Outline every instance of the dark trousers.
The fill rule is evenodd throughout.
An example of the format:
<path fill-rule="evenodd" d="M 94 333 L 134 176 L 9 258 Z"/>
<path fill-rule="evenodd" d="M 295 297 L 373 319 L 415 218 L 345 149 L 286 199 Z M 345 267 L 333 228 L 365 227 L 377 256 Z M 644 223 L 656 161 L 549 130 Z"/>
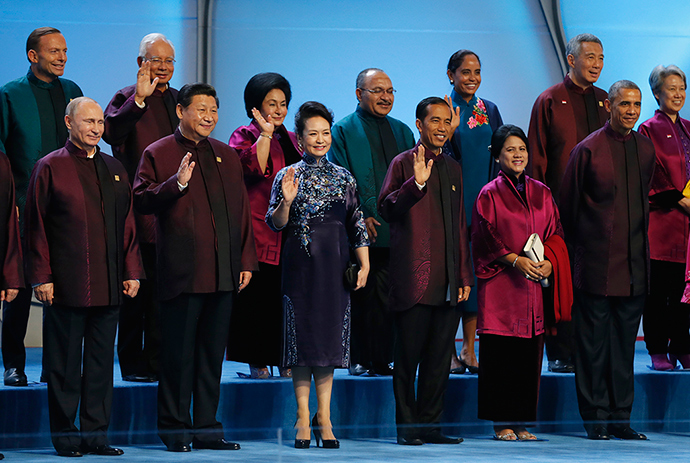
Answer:
<path fill-rule="evenodd" d="M 650 293 L 647 297 L 643 315 L 644 338 L 649 355 L 670 353 L 676 355 L 690 354 L 690 304 L 680 303 L 685 287 L 685 263 L 680 263 L 652 260 L 650 272 Z"/>
<path fill-rule="evenodd" d="M 586 428 L 597 422 L 614 421 L 625 425 L 629 422 L 634 396 L 634 379 L 633 364 L 636 338 L 645 301 L 645 296 L 618 297 L 593 295 L 574 288 L 573 320 L 577 343 L 575 358 L 575 375 L 579 409 Z"/>
<path fill-rule="evenodd" d="M 441 420 L 451 358 L 448 346 L 455 333 L 460 315 L 458 308 L 447 306 L 431 306 L 418 304 L 407 310 L 394 313 L 396 335 L 393 386 L 396 403 L 396 422 L 398 426 L 398 435 L 408 437 L 417 437 L 440 429 Z M 419 366 L 418 386 L 415 394 L 415 375 Z M 432 425 L 422 427 L 414 425 Z"/>
<path fill-rule="evenodd" d="M 141 281 L 138 293 L 135 298 L 126 298 L 120 310 L 118 337 L 118 357 L 122 376 L 135 375 L 149 376 L 158 374 L 160 363 L 160 345 L 159 308 L 156 293 L 156 255 L 155 244 L 141 243 L 140 247 L 144 268 L 147 278 Z"/>
<path fill-rule="evenodd" d="M 44 307 L 43 342 L 44 346 L 51 436 L 54 447 L 58 450 L 75 445 L 91 446 L 108 444 L 107 433 L 110 420 L 113 388 L 114 346 L 118 316 L 118 306 L 84 307 L 74 307 L 55 304 Z M 81 434 L 75 424 L 78 409 Z"/>
<path fill-rule="evenodd" d="M 546 336 L 545 342 L 547 357 L 549 361 L 561 360 L 567 362 L 572 362 L 573 360 L 575 349 L 575 337 L 573 331 L 573 323 L 570 321 L 564 321 L 556 324 L 557 333 L 552 336 Z"/>
<path fill-rule="evenodd" d="M 222 366 L 233 302 L 234 292 L 216 292 L 205 294 L 192 294 L 184 293 L 170 300 L 161 301 L 161 366 L 158 391 L 158 429 L 161 440 L 168 446 L 178 442 L 189 443 L 193 441 L 212 441 L 224 437 L 221 423 L 215 419 L 219 402 Z M 189 413 L 193 396 L 193 413 Z"/>
<path fill-rule="evenodd" d="M 393 361 L 394 329 L 393 315 L 389 310 L 388 302 L 389 284 L 389 248 L 383 248 L 369 247 L 370 270 L 366 286 L 357 291 L 351 293 L 352 320 L 351 345 L 351 364 L 363 364 L 368 367 L 386 365 Z"/>
<path fill-rule="evenodd" d="M 5 370 L 13 368 L 23 372 L 25 370 L 26 356 L 24 341 L 26 335 L 33 291 L 31 288 L 20 288 L 16 298 L 11 303 L 3 302 L 2 345 L 2 349 L 3 361 Z"/>

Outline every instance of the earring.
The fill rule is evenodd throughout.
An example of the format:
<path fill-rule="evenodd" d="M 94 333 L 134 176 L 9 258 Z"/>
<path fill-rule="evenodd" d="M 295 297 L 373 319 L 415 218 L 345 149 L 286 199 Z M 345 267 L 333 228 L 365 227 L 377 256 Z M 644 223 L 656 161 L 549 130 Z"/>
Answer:
<path fill-rule="evenodd" d="M 298 147 L 299 151 L 303 152 L 304 151 L 301 141 L 298 142 Z"/>
<path fill-rule="evenodd" d="M 450 80 L 450 84 L 453 85 L 454 85 L 454 81 L 452 80 Z"/>

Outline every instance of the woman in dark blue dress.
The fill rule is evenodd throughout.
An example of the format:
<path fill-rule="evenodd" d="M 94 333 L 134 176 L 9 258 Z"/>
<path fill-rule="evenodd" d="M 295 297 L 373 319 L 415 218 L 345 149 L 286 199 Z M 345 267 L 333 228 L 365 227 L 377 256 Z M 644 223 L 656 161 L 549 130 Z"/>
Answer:
<path fill-rule="evenodd" d="M 285 241 L 283 249 L 283 288 L 284 332 L 282 366 L 292 368 L 294 389 L 298 405 L 295 448 L 308 448 L 310 439 L 309 414 L 309 394 L 312 375 L 315 383 L 318 407 L 312 422 L 317 443 L 323 435 L 324 447 L 338 448 L 340 444 L 333 435 L 330 417 L 330 403 L 334 367 L 348 368 L 350 360 L 350 302 L 349 289 L 345 287 L 344 276 L 352 247 L 359 265 L 355 290 L 365 285 L 369 270 L 368 251 L 369 242 L 358 199 L 355 178 L 346 170 L 329 162 L 325 156 L 331 145 L 332 113 L 318 102 L 307 102 L 301 106 L 295 118 L 295 132 L 304 152 L 301 161 L 278 172 L 273 184 L 266 222 L 275 231 L 284 231 Z"/>

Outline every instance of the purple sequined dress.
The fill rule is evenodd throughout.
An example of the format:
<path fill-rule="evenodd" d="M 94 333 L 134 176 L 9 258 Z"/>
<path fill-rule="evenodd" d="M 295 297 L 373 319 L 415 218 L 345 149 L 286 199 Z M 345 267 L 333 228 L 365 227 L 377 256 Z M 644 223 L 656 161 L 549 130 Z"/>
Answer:
<path fill-rule="evenodd" d="M 350 256 L 350 248 L 370 245 L 359 203 L 355 179 L 347 170 L 331 163 L 324 157 L 317 159 L 305 154 L 300 162 L 293 165 L 299 181 L 298 193 L 291 207 L 288 222 L 284 230 L 285 241 L 282 252 L 283 272 L 282 278 L 284 335 L 281 366 L 325 366 L 348 367 L 350 360 L 350 295 L 344 284 L 343 276 Z M 272 216 L 282 199 L 281 181 L 288 168 L 284 168 L 277 174 L 273 184 L 266 221 L 273 230 Z"/>

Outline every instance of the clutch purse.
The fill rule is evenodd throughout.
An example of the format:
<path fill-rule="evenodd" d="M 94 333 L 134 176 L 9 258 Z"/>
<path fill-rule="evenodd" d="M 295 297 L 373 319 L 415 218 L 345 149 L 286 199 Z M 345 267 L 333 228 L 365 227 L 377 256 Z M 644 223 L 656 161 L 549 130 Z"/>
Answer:
<path fill-rule="evenodd" d="M 359 266 L 351 261 L 348 261 L 346 269 L 344 275 L 344 283 L 346 287 L 350 290 L 354 290 L 356 288 L 359 268 Z"/>

